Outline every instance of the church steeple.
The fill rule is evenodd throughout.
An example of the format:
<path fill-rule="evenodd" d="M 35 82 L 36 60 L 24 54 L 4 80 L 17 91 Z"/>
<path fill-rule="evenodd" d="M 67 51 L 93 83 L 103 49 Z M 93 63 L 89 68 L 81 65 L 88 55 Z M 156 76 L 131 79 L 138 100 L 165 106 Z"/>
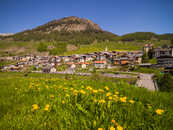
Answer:
<path fill-rule="evenodd" d="M 105 52 L 109 51 L 108 50 L 107 45 L 105 48 Z"/>

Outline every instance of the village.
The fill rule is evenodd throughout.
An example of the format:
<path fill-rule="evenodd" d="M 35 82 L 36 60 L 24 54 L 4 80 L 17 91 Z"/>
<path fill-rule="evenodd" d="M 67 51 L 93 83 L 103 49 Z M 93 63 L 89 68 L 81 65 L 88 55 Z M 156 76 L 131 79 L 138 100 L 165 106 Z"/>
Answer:
<path fill-rule="evenodd" d="M 138 65 L 142 67 L 155 67 L 172 68 L 173 66 L 173 47 L 167 48 L 168 49 L 157 48 L 153 49 L 153 45 L 151 44 L 146 44 L 141 51 L 108 51 L 107 47 L 106 46 L 105 51 L 101 52 L 97 52 L 84 54 L 76 54 L 69 56 L 37 56 L 33 55 L 15 56 L 11 56 L 3 58 L 1 56 L 0 60 L 13 61 L 16 63 L 14 64 L 8 65 L 1 68 L 1 71 L 21 71 L 19 72 L 26 71 L 29 67 L 33 72 L 54 73 L 60 71 L 71 70 L 69 71 L 75 72 L 76 69 L 83 70 L 93 71 L 94 68 L 99 69 L 109 69 L 114 68 L 118 66 L 125 67 L 132 68 Z M 143 55 L 149 53 L 150 50 L 153 50 L 152 54 L 152 58 L 153 57 L 157 59 L 157 64 L 145 63 L 141 62 L 143 61 Z"/>

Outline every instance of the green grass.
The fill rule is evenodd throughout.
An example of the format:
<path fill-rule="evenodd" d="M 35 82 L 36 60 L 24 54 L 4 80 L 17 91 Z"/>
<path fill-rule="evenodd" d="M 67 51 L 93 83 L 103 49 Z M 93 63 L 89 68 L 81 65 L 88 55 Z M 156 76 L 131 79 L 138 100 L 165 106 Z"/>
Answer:
<path fill-rule="evenodd" d="M 164 44 L 170 45 L 170 42 L 166 41 L 146 41 L 136 42 L 138 41 L 124 42 L 101 42 L 93 43 L 86 45 L 79 44 L 76 46 L 77 50 L 71 51 L 67 51 L 67 43 L 61 42 L 44 42 L 46 41 L 40 42 L 36 42 L 32 41 L 28 42 L 20 42 L 8 41 L 4 41 L 0 40 L 0 54 L 1 56 L 12 55 L 22 55 L 35 52 L 35 53 L 39 52 L 48 52 L 52 55 L 65 55 L 80 54 L 96 52 L 101 51 L 105 51 L 105 48 L 107 45 L 108 51 L 127 51 L 142 50 L 144 45 L 150 43 L 154 44 L 155 47 L 161 46 Z M 56 48 L 51 49 L 47 49 L 44 47 L 49 47 L 47 46 L 52 45 Z M 7 50 L 10 54 L 6 54 Z M 45 46 L 40 46 L 43 45 Z"/>
<path fill-rule="evenodd" d="M 83 129 L 94 129 L 102 128 L 109 129 L 111 126 L 117 128 L 118 124 L 127 130 L 137 130 L 142 129 L 146 130 L 150 129 L 161 130 L 173 130 L 173 93 L 150 92 L 145 89 L 141 89 L 122 81 L 116 81 L 105 79 L 98 79 L 91 77 L 67 75 L 43 74 L 30 74 L 25 78 L 23 73 L 0 73 L 0 128 L 5 130 L 8 129 L 21 129 L 25 130 L 38 129 L 68 129 L 72 130 Z M 156 114 L 156 109 L 163 109 L 164 113 L 160 115 Z M 35 111 L 32 107 L 33 104 L 37 104 L 39 108 Z M 127 97 L 126 103 L 121 101 L 121 97 Z M 44 110 L 47 103 L 49 106 L 48 111 Z M 151 108 L 147 108 L 147 104 L 151 104 Z M 130 103 L 129 100 L 134 100 L 134 104 Z M 113 119 L 118 123 L 111 123 Z M 110 89 L 105 89 L 106 85 Z"/>
<path fill-rule="evenodd" d="M 160 68 L 153 68 L 139 67 L 138 66 L 132 71 L 136 72 L 145 73 L 154 74 L 158 75 L 162 73 L 160 72 L 164 71 Z"/>

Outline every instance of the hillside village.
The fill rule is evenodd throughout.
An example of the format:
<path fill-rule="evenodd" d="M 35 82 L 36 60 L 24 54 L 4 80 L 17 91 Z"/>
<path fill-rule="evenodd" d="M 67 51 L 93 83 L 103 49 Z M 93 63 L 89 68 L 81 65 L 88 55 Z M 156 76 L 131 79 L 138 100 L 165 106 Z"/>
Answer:
<path fill-rule="evenodd" d="M 134 65 L 138 65 L 142 67 L 155 67 L 172 68 L 173 66 L 173 47 L 163 49 L 159 48 L 154 49 L 152 44 L 146 44 L 143 49 L 144 50 L 138 51 L 113 51 L 109 52 L 106 47 L 104 52 L 98 52 L 83 54 L 76 54 L 69 56 L 40 56 L 30 55 L 18 56 L 14 56 L 3 58 L 1 56 L 1 61 L 5 60 L 10 61 L 14 61 L 15 63 L 16 64 L 4 66 L 4 67 L 0 69 L 3 71 L 25 71 L 28 67 L 32 67 L 32 71 L 39 72 L 54 73 L 59 70 L 58 68 L 62 68 L 61 70 L 70 69 L 74 71 L 77 68 L 93 70 L 93 68 L 102 69 L 110 69 L 117 66 L 127 66 L 130 68 L 132 68 L 136 66 Z M 144 55 L 144 54 L 148 54 L 152 49 L 152 58 L 156 58 L 157 60 L 157 64 L 143 63 L 142 63 Z M 61 67 L 63 66 L 64 68 Z"/>

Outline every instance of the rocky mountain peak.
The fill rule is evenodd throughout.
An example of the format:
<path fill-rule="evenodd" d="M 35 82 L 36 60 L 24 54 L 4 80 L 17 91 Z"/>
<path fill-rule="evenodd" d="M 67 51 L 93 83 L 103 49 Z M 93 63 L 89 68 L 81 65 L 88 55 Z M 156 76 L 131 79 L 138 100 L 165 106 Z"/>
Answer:
<path fill-rule="evenodd" d="M 47 33 L 54 31 L 59 31 L 72 32 L 89 31 L 87 30 L 98 31 L 102 31 L 100 27 L 98 25 L 91 21 L 87 19 L 80 18 L 75 16 L 69 16 L 71 17 L 66 17 L 58 20 L 54 20 L 36 28 L 36 30 L 42 31 L 45 32 L 49 32 Z"/>

